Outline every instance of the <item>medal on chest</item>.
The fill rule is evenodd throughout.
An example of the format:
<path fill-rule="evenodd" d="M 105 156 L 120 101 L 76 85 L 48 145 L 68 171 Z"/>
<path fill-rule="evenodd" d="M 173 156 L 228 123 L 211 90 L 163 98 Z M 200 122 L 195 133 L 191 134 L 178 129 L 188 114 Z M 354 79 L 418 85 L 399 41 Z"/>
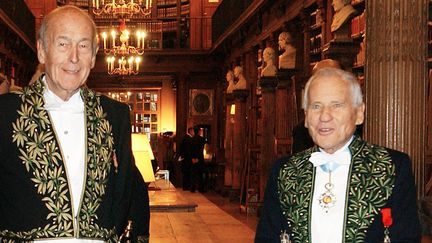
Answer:
<path fill-rule="evenodd" d="M 332 170 L 336 169 L 329 166 L 325 165 L 327 167 L 322 169 L 325 170 L 323 171 L 328 172 L 329 177 L 328 182 L 324 185 L 325 189 L 325 190 L 319 197 L 319 204 L 322 209 L 327 213 L 331 207 L 332 208 L 335 205 L 336 201 L 336 197 L 332 190 L 333 190 L 334 186 L 334 185 L 331 180 Z"/>

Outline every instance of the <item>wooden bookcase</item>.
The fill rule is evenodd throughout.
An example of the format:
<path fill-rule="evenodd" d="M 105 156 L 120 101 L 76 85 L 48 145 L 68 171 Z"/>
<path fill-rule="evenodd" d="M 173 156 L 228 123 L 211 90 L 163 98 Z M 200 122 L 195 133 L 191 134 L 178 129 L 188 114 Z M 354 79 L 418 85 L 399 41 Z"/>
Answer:
<path fill-rule="evenodd" d="M 130 111 L 131 129 L 133 133 L 143 133 L 147 135 L 149 139 L 155 157 L 157 157 L 158 145 L 158 136 L 160 129 L 160 105 L 161 107 L 160 98 L 160 90 L 136 90 L 138 91 L 124 92 L 121 91 L 117 92 L 110 92 L 104 93 L 108 96 L 123 103 L 128 104 Z"/>
<path fill-rule="evenodd" d="M 366 0 L 352 0 L 351 3 L 356 10 L 357 11 L 356 16 L 352 19 L 351 24 L 351 36 L 353 40 L 359 47 L 359 51 L 356 57 L 353 65 L 352 72 L 357 75 L 360 83 L 364 85 L 364 77 L 366 46 Z"/>

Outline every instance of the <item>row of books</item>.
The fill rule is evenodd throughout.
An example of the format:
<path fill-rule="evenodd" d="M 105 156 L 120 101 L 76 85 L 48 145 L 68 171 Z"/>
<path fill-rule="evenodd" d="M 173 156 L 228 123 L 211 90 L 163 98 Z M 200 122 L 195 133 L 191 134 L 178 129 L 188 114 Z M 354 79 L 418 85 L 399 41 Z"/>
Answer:
<path fill-rule="evenodd" d="M 177 21 L 171 21 L 167 22 L 163 22 L 162 27 L 163 25 L 163 30 L 164 32 L 177 31 Z"/>
<path fill-rule="evenodd" d="M 321 52 L 322 34 L 318 34 L 320 35 L 312 36 L 310 39 L 310 54 L 316 54 L 321 53 Z"/>
<path fill-rule="evenodd" d="M 158 17 L 176 17 L 177 15 L 177 7 L 172 7 L 168 8 L 159 8 L 157 9 L 157 13 Z"/>
<path fill-rule="evenodd" d="M 363 13 L 353 18 L 351 24 L 351 35 L 354 39 L 355 38 L 365 33 L 366 25 L 366 14 L 364 11 Z"/>
<path fill-rule="evenodd" d="M 366 47 L 365 40 L 363 40 L 360 44 L 359 48 L 359 52 L 357 53 L 355 61 L 354 66 L 363 66 L 365 62 Z"/>
<path fill-rule="evenodd" d="M 158 8 L 160 6 L 171 5 L 175 5 L 177 4 L 177 0 L 158 0 L 157 3 Z"/>
<path fill-rule="evenodd" d="M 155 32 L 162 32 L 162 22 L 158 21 L 159 22 L 145 22 L 137 23 L 137 29 L 141 29 L 149 33 Z"/>

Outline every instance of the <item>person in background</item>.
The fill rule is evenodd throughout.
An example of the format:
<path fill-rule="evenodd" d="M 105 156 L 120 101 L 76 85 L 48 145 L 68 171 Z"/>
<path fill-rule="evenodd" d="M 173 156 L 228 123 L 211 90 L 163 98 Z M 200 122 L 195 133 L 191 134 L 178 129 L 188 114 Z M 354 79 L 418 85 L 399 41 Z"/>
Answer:
<path fill-rule="evenodd" d="M 10 85 L 10 84 L 5 74 L 0 73 L 0 95 L 3 94 L 9 93 Z"/>
<path fill-rule="evenodd" d="M 335 243 L 344 242 L 420 242 L 420 229 L 416 201 L 416 190 L 411 168 L 411 160 L 407 154 L 366 142 L 355 134 L 356 125 L 363 123 L 365 106 L 357 78 L 348 72 L 333 68 L 324 68 L 317 71 L 306 84 L 303 100 L 303 108 L 305 112 L 305 124 L 316 146 L 302 152 L 280 159 L 275 163 L 268 180 L 264 198 L 264 204 L 257 228 L 255 242 L 281 242 L 281 239 L 289 239 L 293 243 L 314 242 L 314 243 L 329 242 Z"/>
<path fill-rule="evenodd" d="M 149 199 L 146 185 L 135 164 L 131 149 L 131 126 L 128 106 L 99 94 L 85 86 L 90 71 L 94 66 L 98 47 L 96 39 L 96 27 L 89 14 L 74 6 L 65 5 L 54 10 L 45 17 L 41 25 L 37 42 L 37 53 L 39 62 L 45 65 L 45 72 L 40 75 L 37 81 L 20 91 L 0 96 L 0 242 L 81 242 L 116 242 L 131 219 L 133 223 L 132 237 L 134 242 L 149 242 Z"/>
<path fill-rule="evenodd" d="M 186 135 L 183 139 L 180 145 L 179 152 L 180 150 L 180 156 L 182 156 L 178 159 L 181 161 L 182 181 L 182 186 L 183 190 L 190 190 L 191 178 L 192 163 L 191 158 L 192 143 L 192 139 L 194 136 L 194 128 L 192 127 L 188 127 Z"/>
<path fill-rule="evenodd" d="M 204 148 L 206 141 L 204 137 L 202 137 L 201 129 L 197 125 L 194 129 L 194 135 L 191 142 L 191 155 L 190 153 L 192 163 L 190 191 L 194 193 L 197 188 L 199 192 L 204 192 L 203 176 L 203 172 L 205 164 L 204 159 Z"/>

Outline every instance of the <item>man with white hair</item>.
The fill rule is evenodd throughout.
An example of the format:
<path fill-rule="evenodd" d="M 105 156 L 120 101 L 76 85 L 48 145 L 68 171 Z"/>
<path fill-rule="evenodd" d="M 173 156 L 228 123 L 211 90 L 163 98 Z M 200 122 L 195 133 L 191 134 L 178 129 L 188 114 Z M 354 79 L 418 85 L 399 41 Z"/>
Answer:
<path fill-rule="evenodd" d="M 129 222 L 133 221 L 132 242 L 148 242 L 149 234 L 149 204 L 147 188 L 135 164 L 131 149 L 131 130 L 129 108 L 126 104 L 121 103 L 99 94 L 85 86 L 90 71 L 94 66 L 98 48 L 96 38 L 96 26 L 88 14 L 77 7 L 67 5 L 54 10 L 46 16 L 42 23 L 37 44 L 37 51 L 39 62 L 45 65 L 45 70 L 33 83 L 19 91 L 0 96 L 0 242 L 77 243 L 117 242 Z"/>
<path fill-rule="evenodd" d="M 420 230 L 416 202 L 416 192 L 411 167 L 411 161 L 408 155 L 401 152 L 368 143 L 355 135 L 356 125 L 363 124 L 365 105 L 362 99 L 361 88 L 355 76 L 348 72 L 333 68 L 324 68 L 319 70 L 310 78 L 305 87 L 304 97 L 305 124 L 316 146 L 306 150 L 276 161 L 269 178 L 265 194 L 263 210 L 257 228 L 255 242 L 281 242 L 281 239 L 289 240 L 293 243 L 385 242 L 420 242 Z"/>

